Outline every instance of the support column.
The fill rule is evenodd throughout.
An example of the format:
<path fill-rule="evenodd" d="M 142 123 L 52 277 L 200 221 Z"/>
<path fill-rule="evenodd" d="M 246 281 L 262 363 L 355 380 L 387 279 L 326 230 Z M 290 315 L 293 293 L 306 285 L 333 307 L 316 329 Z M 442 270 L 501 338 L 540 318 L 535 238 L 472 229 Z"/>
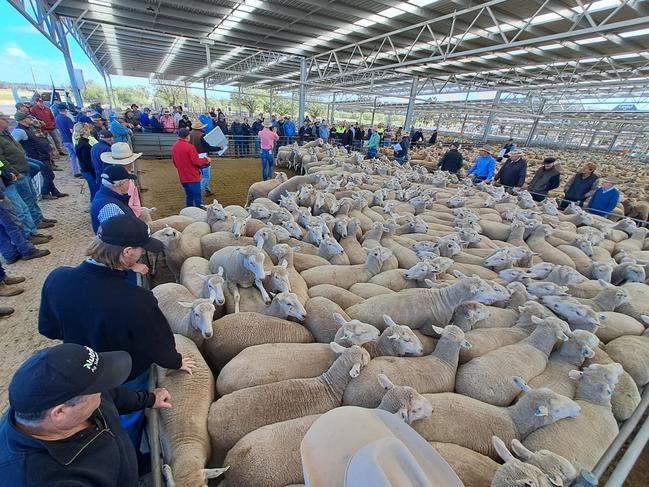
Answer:
<path fill-rule="evenodd" d="M 487 121 L 485 125 L 481 141 L 486 144 L 495 116 L 495 112 L 496 108 L 499 103 L 501 95 L 501 91 L 497 91 L 492 104 L 492 111 L 489 113 Z"/>
<path fill-rule="evenodd" d="M 439 132 L 439 128 L 441 124 L 442 116 L 444 114 L 440 113 L 437 120 L 435 129 L 436 128 Z"/>
<path fill-rule="evenodd" d="M 211 68 L 211 56 L 210 45 L 206 44 L 205 46 L 206 60 L 207 73 L 206 74 L 207 77 Z M 203 77 L 203 84 L 204 98 L 205 108 L 206 112 L 209 112 L 208 100 L 207 95 L 207 86 L 206 77 Z"/>
<path fill-rule="evenodd" d="M 117 107 L 117 101 L 115 97 L 112 85 L 112 80 L 110 74 L 107 74 L 109 86 L 109 96 L 112 101 L 112 106 Z"/>
<path fill-rule="evenodd" d="M 273 112 L 273 87 L 269 88 L 269 119 L 270 121 Z"/>
<path fill-rule="evenodd" d="M 297 120 L 296 119 L 295 114 L 295 91 L 292 91 L 291 94 L 291 116 L 293 121 Z"/>
<path fill-rule="evenodd" d="M 591 138 L 587 147 L 587 148 L 589 151 L 592 147 L 595 141 L 597 135 L 597 131 L 595 131 L 591 137 Z"/>
<path fill-rule="evenodd" d="M 242 117 L 242 104 L 241 106 L 242 98 L 242 87 L 243 86 L 239 85 L 238 94 L 238 113 L 239 117 Z"/>
<path fill-rule="evenodd" d="M 203 85 L 204 97 L 205 111 L 208 112 L 209 112 L 208 100 L 207 93 L 206 79 L 204 77 L 203 79 Z"/>
<path fill-rule="evenodd" d="M 74 73 L 74 68 L 70 53 L 69 46 L 66 34 L 62 24 L 58 18 L 53 18 L 54 25 L 58 32 L 61 45 L 61 50 L 63 54 L 70 81 L 71 88 L 75 99 L 75 104 L 80 107 L 83 107 L 83 102 L 76 80 Z"/>
<path fill-rule="evenodd" d="M 372 127 L 374 125 L 376 109 L 377 107 L 377 97 L 375 95 L 374 100 L 372 112 L 371 123 Z"/>
<path fill-rule="evenodd" d="M 416 96 L 417 91 L 418 77 L 413 77 L 408 104 L 406 115 L 404 123 L 404 130 L 409 132 L 413 120 L 414 104 Z"/>
<path fill-rule="evenodd" d="M 109 108 L 111 111 L 113 107 L 112 96 L 112 90 L 109 89 L 108 83 L 106 78 L 106 74 L 107 73 L 103 72 L 101 74 L 103 78 L 105 85 L 107 97 L 108 97 Z"/>
<path fill-rule="evenodd" d="M 332 96 L 331 109 L 331 114 L 330 123 L 334 123 L 335 118 L 334 114 L 335 110 L 336 92 L 333 92 Z"/>
<path fill-rule="evenodd" d="M 540 117 L 536 117 L 533 121 L 532 126 L 529 133 L 527 138 L 526 139 L 525 146 L 529 146 L 532 141 L 537 129 Z M 542 99 L 539 109 L 537 112 L 537 115 L 542 115 L 544 108 L 546 99 Z"/>
<path fill-rule="evenodd" d="M 468 113 L 464 116 L 460 131 L 460 134 L 458 135 L 462 136 L 464 135 L 464 131 L 466 123 L 468 117 Z"/>
<path fill-rule="evenodd" d="M 303 56 L 300 61 L 300 80 L 301 82 L 299 86 L 298 113 L 298 127 L 302 127 L 304 123 L 305 110 L 306 96 L 306 84 L 307 73 L 306 64 L 306 60 Z"/>
<path fill-rule="evenodd" d="M 613 138 L 611 143 L 607 150 L 608 153 L 612 152 L 612 151 L 619 136 L 619 134 L 615 134 Z"/>

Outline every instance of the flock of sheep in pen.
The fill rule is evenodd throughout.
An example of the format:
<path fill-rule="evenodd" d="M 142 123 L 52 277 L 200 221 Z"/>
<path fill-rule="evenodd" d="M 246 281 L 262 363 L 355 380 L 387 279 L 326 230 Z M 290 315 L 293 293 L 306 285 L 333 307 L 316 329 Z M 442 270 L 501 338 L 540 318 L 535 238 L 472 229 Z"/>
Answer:
<path fill-rule="evenodd" d="M 250 187 L 247 207 L 212 204 L 204 208 L 184 208 L 179 215 L 153 220 L 145 213 L 155 237 L 164 242 L 166 263 L 178 282 L 157 285 L 153 291 L 175 334 L 178 350 L 199 363 L 193 374 L 159 371 L 159 385 L 170 389 L 175 408 L 160 411 L 175 485 L 195 487 L 224 472 L 226 486 L 286 487 L 304 484 L 299 445 L 309 427 L 323 413 L 344 405 L 381 408 L 399 415 L 437 449 L 467 487 L 594 485 L 590 471 L 640 402 L 640 391 L 649 381 L 649 288 L 645 283 L 649 254 L 646 229 L 625 218 L 616 222 L 588 214 L 573 205 L 563 214 L 552 199 L 537 205 L 524 190 L 514 197 L 502 189 L 413 165 L 401 166 L 382 157 L 370 161 L 317 141 L 301 148 L 305 174 L 287 179 L 283 173 Z"/>

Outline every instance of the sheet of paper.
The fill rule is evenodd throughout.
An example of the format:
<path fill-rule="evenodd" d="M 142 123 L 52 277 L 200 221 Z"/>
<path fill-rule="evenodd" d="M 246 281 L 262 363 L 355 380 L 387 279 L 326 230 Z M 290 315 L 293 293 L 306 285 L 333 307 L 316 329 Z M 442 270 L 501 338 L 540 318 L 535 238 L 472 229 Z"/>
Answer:
<path fill-rule="evenodd" d="M 199 158 L 206 158 L 208 157 L 208 153 L 207 152 L 203 152 L 198 154 Z"/>
<path fill-rule="evenodd" d="M 215 127 L 214 129 L 204 136 L 204 140 L 210 145 L 214 147 L 221 147 L 227 145 L 227 139 L 219 127 Z"/>
<path fill-rule="evenodd" d="M 397 151 L 401 151 L 402 149 L 401 145 L 399 144 L 395 144 L 394 146 L 394 150 Z"/>

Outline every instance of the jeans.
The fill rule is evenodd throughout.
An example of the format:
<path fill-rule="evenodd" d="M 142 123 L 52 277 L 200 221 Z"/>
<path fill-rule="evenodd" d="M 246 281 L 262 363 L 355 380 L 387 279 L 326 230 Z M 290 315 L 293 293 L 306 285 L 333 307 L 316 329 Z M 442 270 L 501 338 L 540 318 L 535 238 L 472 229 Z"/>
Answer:
<path fill-rule="evenodd" d="M 273 166 L 274 162 L 273 157 L 272 150 L 268 149 L 261 149 L 262 171 L 262 177 L 264 181 L 270 179 L 273 173 Z"/>
<path fill-rule="evenodd" d="M 354 140 L 353 143 L 352 147 L 357 150 L 359 150 L 362 146 L 362 141 L 360 140 Z"/>
<path fill-rule="evenodd" d="M 90 193 L 90 201 L 92 202 L 96 193 L 100 189 L 97 183 L 96 178 L 94 173 L 82 171 L 81 173 L 87 182 Z"/>
<path fill-rule="evenodd" d="M 13 186 L 15 186 L 20 196 L 27 206 L 35 226 L 41 223 L 43 219 L 43 214 L 37 202 L 35 190 L 34 190 L 29 173 L 21 173 L 21 177 L 16 180 Z"/>
<path fill-rule="evenodd" d="M 52 140 L 55 146 L 58 151 L 63 151 L 62 141 L 61 140 L 60 135 L 57 129 L 53 129 L 51 130 L 46 130 L 44 131 Z"/>
<path fill-rule="evenodd" d="M 0 254 L 7 260 L 12 260 L 19 256 L 24 256 L 32 254 L 36 249 L 25 237 L 25 232 L 13 206 L 7 197 L 0 200 Z"/>
<path fill-rule="evenodd" d="M 235 150 L 235 157 L 239 157 L 243 156 L 243 152 L 244 148 L 243 143 L 243 136 L 237 135 L 234 136 Z"/>
<path fill-rule="evenodd" d="M 201 175 L 200 187 L 202 191 L 209 190 L 210 190 L 209 185 L 210 180 L 211 176 L 211 167 L 212 166 L 209 165 L 199 168 Z"/>
<path fill-rule="evenodd" d="M 254 153 L 255 157 L 259 157 L 260 155 L 260 140 L 257 138 L 255 138 L 254 145 Z"/>
<path fill-rule="evenodd" d="M 77 159 L 75 149 L 73 143 L 64 142 L 63 144 L 67 151 L 69 156 L 72 173 L 74 175 L 80 174 L 80 170 Z"/>
<path fill-rule="evenodd" d="M 5 191 L 5 197 L 13 207 L 16 215 L 22 227 L 24 236 L 27 237 L 31 235 L 35 235 L 38 231 L 32 217 L 28 207 L 19 194 L 15 183 L 7 187 Z"/>
<path fill-rule="evenodd" d="M 193 206 L 196 207 L 201 207 L 202 203 L 201 190 L 201 182 L 192 182 L 190 183 L 181 183 L 184 189 L 186 197 L 186 206 L 189 207 Z"/>
<path fill-rule="evenodd" d="M 294 136 L 285 136 L 284 139 L 284 145 L 292 145 L 294 140 Z"/>
<path fill-rule="evenodd" d="M 384 138 L 383 142 L 383 146 L 387 147 L 388 146 L 391 144 L 391 139 L 389 138 Z"/>
<path fill-rule="evenodd" d="M 53 171 L 50 165 L 44 162 L 33 159 L 27 158 L 30 165 L 30 170 L 34 165 L 38 166 L 38 171 L 34 173 L 33 169 L 30 172 L 31 178 L 33 179 L 39 171 L 43 178 L 43 182 L 41 188 L 41 194 L 46 195 L 50 194 L 55 195 L 59 194 L 58 190 L 54 185 L 54 180 L 55 176 Z"/>
<path fill-rule="evenodd" d="M 144 410 L 140 410 L 132 413 L 120 416 L 119 419 L 120 423 L 128 435 L 135 447 L 136 452 L 140 452 L 140 446 L 142 439 L 142 435 L 144 430 L 145 420 Z M 138 391 L 149 390 L 149 370 L 147 370 L 137 377 L 128 382 L 124 383 L 121 387 L 129 390 Z"/>
<path fill-rule="evenodd" d="M 374 158 L 377 154 L 377 149 L 375 148 L 369 148 L 367 153 L 367 157 L 370 159 Z"/>

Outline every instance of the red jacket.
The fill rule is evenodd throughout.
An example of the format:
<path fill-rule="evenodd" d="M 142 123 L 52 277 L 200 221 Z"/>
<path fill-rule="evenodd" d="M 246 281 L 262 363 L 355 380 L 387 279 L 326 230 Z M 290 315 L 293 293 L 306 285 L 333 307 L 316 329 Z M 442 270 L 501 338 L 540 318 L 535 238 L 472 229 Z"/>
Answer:
<path fill-rule="evenodd" d="M 200 182 L 201 178 L 199 167 L 204 166 L 208 164 L 208 158 L 199 158 L 198 153 L 192 144 L 183 139 L 179 139 L 172 148 L 172 161 L 177 170 L 179 177 L 181 183 L 187 183 Z"/>
<path fill-rule="evenodd" d="M 43 122 L 43 129 L 48 130 L 54 130 L 56 127 L 55 122 L 55 118 L 52 112 L 48 107 L 35 105 L 30 109 L 30 113 L 37 118 Z"/>

